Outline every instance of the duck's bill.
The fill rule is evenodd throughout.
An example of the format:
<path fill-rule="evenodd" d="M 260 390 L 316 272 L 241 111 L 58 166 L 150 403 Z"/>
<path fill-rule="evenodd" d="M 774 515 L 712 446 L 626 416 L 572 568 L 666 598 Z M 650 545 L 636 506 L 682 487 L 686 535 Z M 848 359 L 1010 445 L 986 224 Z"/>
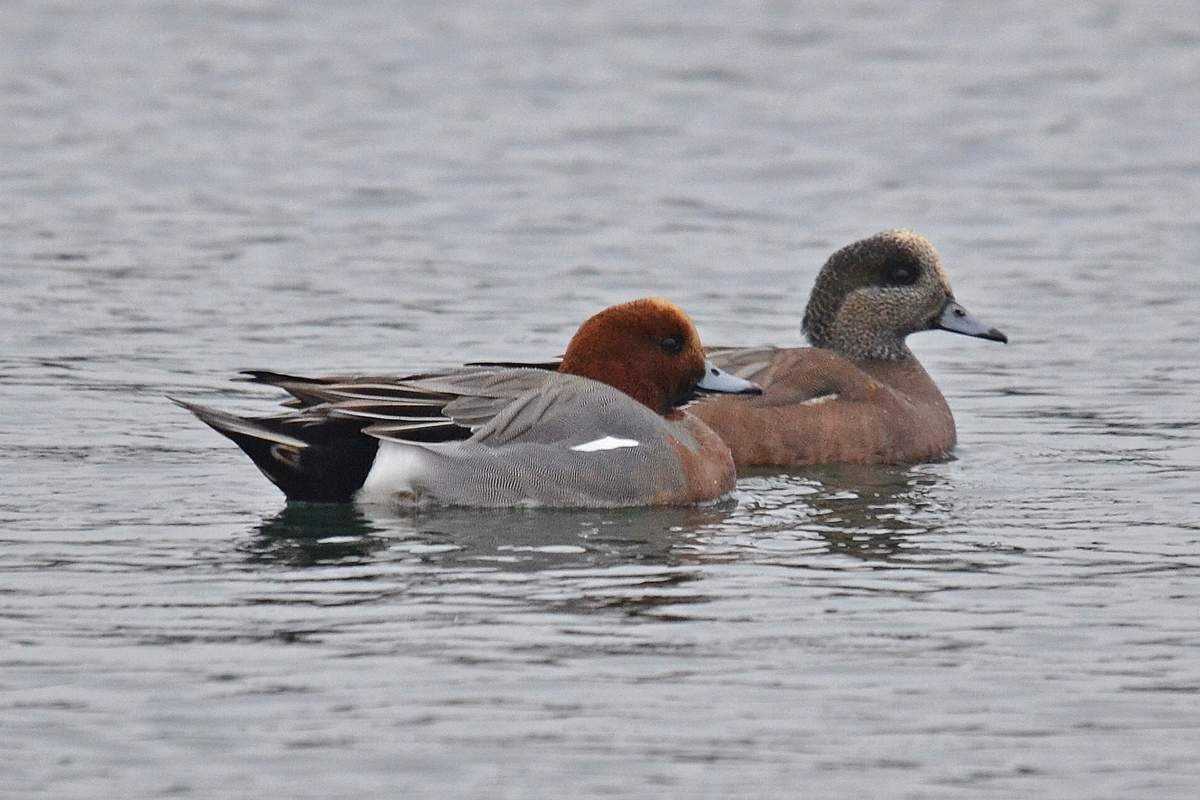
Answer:
<path fill-rule="evenodd" d="M 762 394 L 762 388 L 754 383 L 717 368 L 710 362 L 706 361 L 704 377 L 696 384 L 696 391 L 703 393 L 750 394 Z"/>
<path fill-rule="evenodd" d="M 975 318 L 964 308 L 953 300 L 948 300 L 934 324 L 935 328 L 974 337 L 1007 343 L 1007 336 L 1002 332 L 981 322 Z"/>

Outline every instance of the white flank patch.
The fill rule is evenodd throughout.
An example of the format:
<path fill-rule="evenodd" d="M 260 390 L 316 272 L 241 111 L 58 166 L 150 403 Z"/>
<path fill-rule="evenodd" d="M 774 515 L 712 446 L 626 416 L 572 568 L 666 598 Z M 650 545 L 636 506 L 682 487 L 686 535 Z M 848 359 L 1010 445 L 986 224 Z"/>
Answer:
<path fill-rule="evenodd" d="M 837 393 L 825 394 L 802 402 L 801 405 L 806 406 L 813 406 L 836 400 L 840 397 Z"/>
<path fill-rule="evenodd" d="M 359 499 L 413 491 L 414 481 L 424 476 L 426 472 L 426 468 L 423 448 L 418 445 L 381 440 L 373 464 L 358 494 Z"/>
<path fill-rule="evenodd" d="M 627 447 L 636 447 L 640 445 L 639 441 L 631 439 L 624 439 L 607 435 L 599 439 L 577 445 L 570 448 L 572 451 L 591 452 L 609 450 Z"/>

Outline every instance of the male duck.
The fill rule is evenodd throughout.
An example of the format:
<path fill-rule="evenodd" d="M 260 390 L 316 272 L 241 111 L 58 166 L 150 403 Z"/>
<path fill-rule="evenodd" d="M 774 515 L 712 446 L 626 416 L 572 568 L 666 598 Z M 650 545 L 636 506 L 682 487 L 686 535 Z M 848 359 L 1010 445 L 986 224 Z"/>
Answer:
<path fill-rule="evenodd" d="M 691 412 L 708 424 L 730 447 L 737 466 L 785 466 L 827 463 L 909 463 L 946 458 L 956 443 L 955 422 L 942 393 L 904 342 L 909 333 L 938 329 L 1006 343 L 1005 334 L 974 319 L 955 299 L 935 248 L 925 237 L 908 230 L 888 230 L 844 247 L 831 255 L 818 276 L 801 326 L 814 347 L 713 348 L 708 357 L 718 366 L 763 385 L 763 395 L 746 399 L 716 399 L 695 405 Z"/>
<path fill-rule="evenodd" d="M 754 384 L 708 365 L 695 326 L 681 310 L 665 300 L 650 298 L 613 306 L 588 319 L 574 335 L 558 370 L 483 365 L 399 378 L 304 378 L 268 372 L 246 372 L 252 381 L 278 386 L 292 394 L 295 412 L 249 419 L 177 400 L 211 427 L 234 441 L 290 499 L 327 502 L 366 501 L 429 502 L 452 505 L 503 507 L 524 505 L 594 507 L 688 504 L 716 500 L 734 489 L 735 470 L 729 449 L 711 429 L 680 407 L 699 391 L 748 394 L 762 391 Z"/>

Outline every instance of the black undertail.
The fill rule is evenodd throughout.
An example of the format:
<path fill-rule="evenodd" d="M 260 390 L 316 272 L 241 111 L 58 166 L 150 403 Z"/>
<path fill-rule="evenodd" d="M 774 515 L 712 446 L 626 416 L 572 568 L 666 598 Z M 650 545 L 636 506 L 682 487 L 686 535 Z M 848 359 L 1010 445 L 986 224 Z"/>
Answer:
<path fill-rule="evenodd" d="M 269 479 L 291 500 L 330 503 L 348 503 L 363 485 L 374 461 L 379 441 L 361 432 L 366 422 L 328 417 L 307 424 L 299 423 L 294 415 L 245 418 L 199 405 L 174 400 L 208 425 L 237 444 Z"/>

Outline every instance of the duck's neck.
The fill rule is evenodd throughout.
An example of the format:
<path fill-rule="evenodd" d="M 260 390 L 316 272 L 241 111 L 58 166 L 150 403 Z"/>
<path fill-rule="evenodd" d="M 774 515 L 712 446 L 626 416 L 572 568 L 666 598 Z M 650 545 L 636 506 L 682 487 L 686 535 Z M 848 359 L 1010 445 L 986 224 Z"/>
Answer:
<path fill-rule="evenodd" d="M 808 338 L 814 346 L 834 351 L 856 362 L 863 361 L 883 361 L 900 362 L 910 360 L 915 361 L 915 357 L 906 344 L 904 338 L 889 332 L 861 330 L 848 331 L 834 330 L 826 336 L 809 330 Z"/>

